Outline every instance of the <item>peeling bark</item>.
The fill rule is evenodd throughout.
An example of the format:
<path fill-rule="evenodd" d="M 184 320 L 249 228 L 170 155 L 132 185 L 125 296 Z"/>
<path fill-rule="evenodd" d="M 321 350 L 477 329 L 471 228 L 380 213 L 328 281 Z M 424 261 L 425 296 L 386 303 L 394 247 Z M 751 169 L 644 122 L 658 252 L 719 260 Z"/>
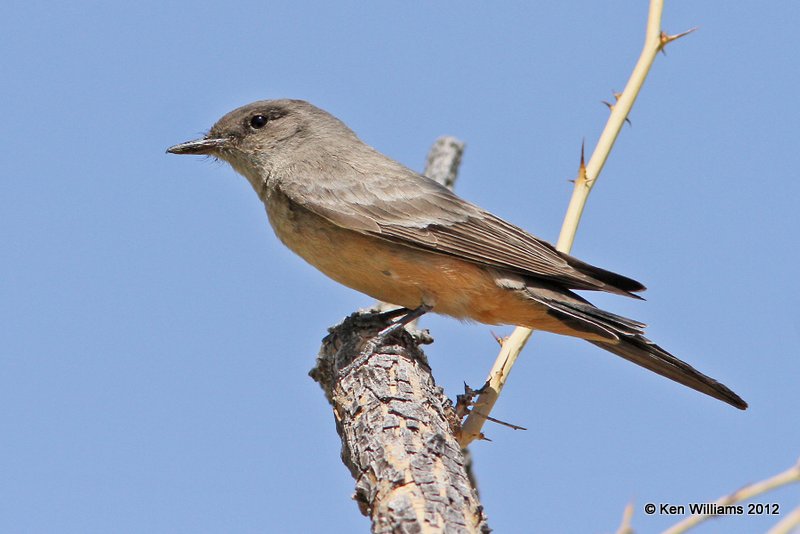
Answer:
<path fill-rule="evenodd" d="M 336 326 L 324 340 L 316 365 L 310 374 L 322 387 L 333 408 L 337 431 L 342 439 L 342 459 L 356 481 L 355 498 L 362 512 L 372 519 L 372 531 L 376 533 L 423 533 L 434 532 L 463 533 L 490 532 L 482 508 L 465 470 L 465 460 L 455 435 L 458 423 L 452 404 L 435 384 L 426 358 L 418 344 L 432 341 L 426 333 L 411 334 L 402 328 L 380 343 L 374 343 L 374 335 L 387 325 L 381 316 L 368 312 L 360 312 L 352 315 Z"/>

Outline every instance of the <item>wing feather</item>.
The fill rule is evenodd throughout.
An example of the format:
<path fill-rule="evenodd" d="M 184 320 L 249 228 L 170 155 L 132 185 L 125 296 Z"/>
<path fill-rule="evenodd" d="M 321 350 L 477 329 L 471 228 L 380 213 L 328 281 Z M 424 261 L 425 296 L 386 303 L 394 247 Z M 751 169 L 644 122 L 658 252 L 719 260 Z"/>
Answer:
<path fill-rule="evenodd" d="M 348 171 L 351 179 L 332 181 L 318 178 L 279 184 L 280 189 L 294 201 L 339 226 L 407 246 L 453 256 L 475 263 L 511 271 L 526 276 L 558 282 L 567 288 L 598 290 L 634 296 L 630 292 L 645 289 L 641 284 L 631 279 L 587 264 L 558 251 L 550 244 L 537 238 L 524 230 L 460 198 L 436 182 L 413 172 L 397 163 L 386 159 L 394 165 L 381 167 L 380 174 L 371 174 L 359 168 L 341 168 L 338 172 Z"/>

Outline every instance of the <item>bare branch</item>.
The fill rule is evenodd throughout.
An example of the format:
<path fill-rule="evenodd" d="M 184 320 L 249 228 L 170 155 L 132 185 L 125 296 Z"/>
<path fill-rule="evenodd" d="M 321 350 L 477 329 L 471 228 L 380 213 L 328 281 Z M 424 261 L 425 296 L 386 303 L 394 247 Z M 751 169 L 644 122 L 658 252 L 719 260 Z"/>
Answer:
<path fill-rule="evenodd" d="M 751 499 L 757 496 L 789 484 L 800 482 L 800 460 L 788 470 L 762 481 L 748 485 L 728 495 L 721 497 L 713 503 L 720 506 L 731 505 Z M 663 534 L 681 534 L 700 523 L 718 515 L 714 514 L 699 514 L 690 516 L 683 520 L 664 532 Z"/>
<path fill-rule="evenodd" d="M 590 191 L 599 176 L 617 137 L 629 114 L 656 56 L 666 43 L 662 42 L 661 22 L 663 7 L 663 0 L 651 0 L 643 50 L 625 88 L 611 109 L 610 116 L 587 165 L 581 164 L 556 248 L 563 252 L 569 252 L 573 244 L 578 225 Z M 532 334 L 533 330 L 518 326 L 504 344 L 487 378 L 488 386 L 476 401 L 474 409 L 463 425 L 460 440 L 462 446 L 466 446 L 473 440 L 482 436 L 482 427 L 498 398 L 507 380 L 516 359 Z"/>
<path fill-rule="evenodd" d="M 315 367 L 310 374 L 322 387 L 333 408 L 337 429 L 342 441 L 342 459 L 356 481 L 356 499 L 362 512 L 371 518 L 373 532 L 452 532 L 475 533 L 489 531 L 463 452 L 455 437 L 460 421 L 442 390 L 436 386 L 426 359 L 418 344 L 433 341 L 426 333 L 411 334 L 403 328 L 382 341 L 374 337 L 385 325 L 378 314 L 362 311 L 349 317 L 325 338 Z M 442 137 L 435 142 L 428 156 L 426 175 L 450 187 L 454 184 L 464 144 L 451 137 Z"/>
<path fill-rule="evenodd" d="M 458 171 L 465 146 L 463 142 L 454 137 L 448 136 L 442 136 L 435 141 L 428 154 L 424 175 L 438 182 L 452 191 L 454 188 Z"/>
<path fill-rule="evenodd" d="M 375 313 L 361 312 L 349 316 L 325 338 L 315 367 L 310 374 L 322 387 L 333 408 L 337 431 L 342 439 L 342 459 L 356 481 L 355 498 L 361 511 L 372 519 L 372 531 L 378 533 L 413 532 L 427 533 L 440 532 L 489 533 L 489 529 L 476 493 L 467 475 L 462 450 L 453 434 L 458 422 L 450 402 L 435 384 L 425 357 L 417 344 L 421 342 L 402 328 L 381 342 L 376 342 L 375 334 L 386 325 Z"/>
<path fill-rule="evenodd" d="M 633 503 L 629 503 L 624 509 L 622 521 L 616 533 L 617 534 L 635 534 L 631 524 L 634 511 L 634 507 Z"/>
<path fill-rule="evenodd" d="M 797 532 L 800 525 L 800 506 L 799 506 L 772 527 L 766 534 L 789 534 L 793 532 Z"/>

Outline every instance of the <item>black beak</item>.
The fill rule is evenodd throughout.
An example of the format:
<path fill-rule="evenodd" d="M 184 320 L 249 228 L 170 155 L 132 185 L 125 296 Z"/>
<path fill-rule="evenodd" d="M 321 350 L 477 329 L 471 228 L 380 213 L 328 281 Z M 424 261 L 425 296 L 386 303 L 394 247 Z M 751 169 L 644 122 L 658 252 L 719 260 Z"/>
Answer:
<path fill-rule="evenodd" d="M 218 149 L 223 148 L 229 143 L 229 139 L 225 138 L 203 138 L 201 139 L 186 142 L 169 147 L 166 152 L 174 154 L 190 154 L 205 155 L 214 154 Z"/>

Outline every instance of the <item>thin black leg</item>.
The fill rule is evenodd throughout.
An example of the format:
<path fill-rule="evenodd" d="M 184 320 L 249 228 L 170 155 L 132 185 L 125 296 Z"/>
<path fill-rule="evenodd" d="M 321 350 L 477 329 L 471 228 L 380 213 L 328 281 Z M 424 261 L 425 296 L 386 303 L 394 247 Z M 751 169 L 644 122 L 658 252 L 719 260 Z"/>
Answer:
<path fill-rule="evenodd" d="M 387 336 L 408 324 L 409 323 L 417 319 L 432 309 L 432 307 L 424 304 L 412 310 L 407 310 L 407 313 L 379 332 L 376 337 L 376 341 L 383 341 Z M 399 310 L 391 310 L 395 312 Z"/>

